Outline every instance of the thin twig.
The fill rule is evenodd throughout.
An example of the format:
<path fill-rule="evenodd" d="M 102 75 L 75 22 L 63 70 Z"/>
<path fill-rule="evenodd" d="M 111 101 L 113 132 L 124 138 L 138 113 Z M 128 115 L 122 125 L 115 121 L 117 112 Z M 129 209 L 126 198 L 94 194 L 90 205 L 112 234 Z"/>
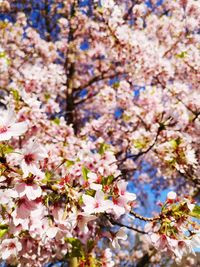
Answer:
<path fill-rule="evenodd" d="M 136 213 L 137 212 L 131 211 L 130 210 L 130 214 L 134 216 L 135 218 L 145 221 L 152 221 L 150 222 L 160 220 L 161 216 L 160 215 L 155 217 L 149 218 L 150 217 L 145 217 Z"/>
<path fill-rule="evenodd" d="M 134 227 L 127 225 L 124 224 L 114 220 L 115 219 L 109 218 L 107 217 L 110 222 L 115 225 L 122 227 L 126 227 L 126 228 L 137 232 L 143 234 L 148 234 L 148 233 L 135 227 Z"/>

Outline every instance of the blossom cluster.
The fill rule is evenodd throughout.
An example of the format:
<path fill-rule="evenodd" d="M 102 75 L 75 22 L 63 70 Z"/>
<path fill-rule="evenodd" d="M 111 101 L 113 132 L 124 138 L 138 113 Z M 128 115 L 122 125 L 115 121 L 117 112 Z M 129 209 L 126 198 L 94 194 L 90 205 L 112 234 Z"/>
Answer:
<path fill-rule="evenodd" d="M 11 17 L 0 22 L 0 258 L 10 264 L 20 266 L 42 266 L 46 263 L 62 260 L 68 261 L 75 266 L 120 266 L 120 262 L 136 262 L 147 254 L 150 261 L 156 264 L 161 260 L 161 254 L 180 261 L 184 256 L 193 254 L 200 244 L 198 221 L 200 217 L 200 209 L 195 199 L 199 194 L 200 184 L 198 176 L 199 170 L 199 131 L 200 127 L 199 78 L 199 30 L 200 8 L 196 0 L 165 1 L 160 5 L 155 1 L 151 1 L 150 7 L 145 1 L 109 0 L 94 1 L 88 6 L 75 0 L 53 1 L 47 9 L 45 1 L 39 1 L 37 7 L 37 15 L 41 4 L 42 22 L 46 23 L 44 34 L 30 20 L 30 4 L 18 5 L 17 1 L 0 1 L 0 11 Z M 136 208 L 142 210 L 145 206 L 150 210 L 145 190 L 149 185 L 157 197 L 168 187 L 180 193 L 170 192 L 161 207 L 160 213 L 150 218 L 136 214 Z M 147 222 L 144 229 L 135 226 L 135 220 Z M 137 238 L 136 233 L 143 235 L 148 239 Z M 130 231 L 134 231 L 134 238 L 129 240 Z M 156 256 L 151 253 L 152 247 L 157 250 Z M 134 241 L 135 245 L 132 254 L 130 247 Z"/>

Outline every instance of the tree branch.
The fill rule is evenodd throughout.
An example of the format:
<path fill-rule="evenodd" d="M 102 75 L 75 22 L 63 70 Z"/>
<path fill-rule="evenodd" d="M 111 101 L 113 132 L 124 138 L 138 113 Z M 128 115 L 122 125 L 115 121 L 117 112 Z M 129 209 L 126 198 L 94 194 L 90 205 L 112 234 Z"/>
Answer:
<path fill-rule="evenodd" d="M 64 66 L 66 77 L 66 108 L 65 119 L 67 123 L 68 124 L 72 124 L 75 131 L 76 133 L 76 127 L 74 119 L 74 106 L 73 87 L 73 78 L 75 71 L 75 62 L 71 62 L 68 55 L 66 55 Z M 76 3 L 73 3 L 71 7 L 71 9 L 69 21 L 69 29 L 68 40 L 68 44 L 72 42 L 74 39 L 74 30 L 72 26 L 71 20 L 75 13 Z M 73 53 L 75 52 L 71 50 L 67 53 Z"/>
<path fill-rule="evenodd" d="M 124 224 L 114 220 L 115 219 L 110 218 L 107 216 L 106 216 L 111 223 L 112 224 L 122 227 L 126 227 L 127 229 L 135 231 L 142 234 L 148 234 L 148 233 L 135 227 L 134 227 L 127 225 Z"/>
<path fill-rule="evenodd" d="M 151 221 L 149 222 L 160 220 L 161 216 L 161 215 L 154 217 L 151 218 L 142 216 L 143 215 L 140 215 L 133 211 L 130 211 L 130 214 L 134 216 L 135 218 L 145 221 Z"/>
<path fill-rule="evenodd" d="M 90 86 L 99 81 L 101 81 L 114 78 L 117 76 L 121 75 L 125 75 L 128 73 L 117 73 L 109 74 L 104 76 L 104 74 L 107 74 L 108 72 L 109 71 L 104 71 L 100 74 L 95 76 L 87 82 L 84 84 L 76 88 L 75 89 L 76 93 L 78 91 L 84 90 L 83 89 L 88 87 L 89 86 Z"/>
<path fill-rule="evenodd" d="M 114 162 L 111 164 L 117 163 L 121 163 L 125 161 L 127 159 L 134 158 L 132 159 L 136 160 L 141 156 L 148 153 L 154 146 L 156 144 L 158 137 L 160 133 L 163 130 L 160 124 L 160 127 L 159 127 L 155 138 L 153 142 L 146 150 L 142 151 L 141 151 L 137 154 L 133 154 L 125 156 L 125 157 Z"/>

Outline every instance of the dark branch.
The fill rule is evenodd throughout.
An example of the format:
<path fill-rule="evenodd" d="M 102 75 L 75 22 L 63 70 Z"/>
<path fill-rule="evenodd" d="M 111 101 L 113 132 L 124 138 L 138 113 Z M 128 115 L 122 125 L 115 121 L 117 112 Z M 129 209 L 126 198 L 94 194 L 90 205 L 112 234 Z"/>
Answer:
<path fill-rule="evenodd" d="M 154 146 L 156 143 L 158 139 L 158 137 L 161 131 L 163 130 L 161 125 L 163 124 L 160 124 L 160 127 L 159 127 L 155 138 L 152 144 L 145 150 L 141 151 L 137 154 L 133 154 L 125 156 L 125 157 L 114 162 L 111 164 L 116 163 L 121 163 L 125 161 L 127 159 L 134 158 L 132 159 L 136 160 L 141 156 L 148 153 Z"/>
<path fill-rule="evenodd" d="M 108 73 L 108 71 L 104 71 L 100 74 L 95 76 L 87 82 L 84 84 L 76 88 L 75 87 L 75 91 L 81 91 L 83 89 L 87 88 L 87 87 L 92 85 L 97 82 L 109 79 L 115 78 L 117 76 L 121 75 L 125 75 L 128 73 L 115 73 L 106 75 L 104 75 Z"/>
<path fill-rule="evenodd" d="M 143 234 L 148 234 L 148 233 L 135 227 L 134 227 L 127 225 L 124 224 L 114 220 L 115 219 L 110 218 L 107 216 L 108 219 L 111 223 L 112 224 L 122 227 L 126 227 L 126 228 L 137 232 Z"/>

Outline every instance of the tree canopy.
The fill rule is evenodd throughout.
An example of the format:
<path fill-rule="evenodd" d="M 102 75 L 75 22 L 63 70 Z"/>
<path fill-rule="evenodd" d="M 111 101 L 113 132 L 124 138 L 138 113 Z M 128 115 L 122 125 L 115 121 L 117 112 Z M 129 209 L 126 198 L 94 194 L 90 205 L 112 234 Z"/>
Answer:
<path fill-rule="evenodd" d="M 199 177 L 200 143 L 199 135 L 200 129 L 200 77 L 199 68 L 200 56 L 199 49 L 200 3 L 195 0 L 165 0 L 161 1 L 121 0 L 90 0 L 86 1 L 70 0 L 16 0 L 0 1 L 0 259 L 12 266 L 44 266 L 48 263 L 52 265 L 59 262 L 65 266 L 77 267 L 148 266 L 170 266 L 177 264 L 196 267 L 199 263 L 195 253 L 200 247 L 199 221 L 200 217 L 199 195 L 200 183 Z"/>

